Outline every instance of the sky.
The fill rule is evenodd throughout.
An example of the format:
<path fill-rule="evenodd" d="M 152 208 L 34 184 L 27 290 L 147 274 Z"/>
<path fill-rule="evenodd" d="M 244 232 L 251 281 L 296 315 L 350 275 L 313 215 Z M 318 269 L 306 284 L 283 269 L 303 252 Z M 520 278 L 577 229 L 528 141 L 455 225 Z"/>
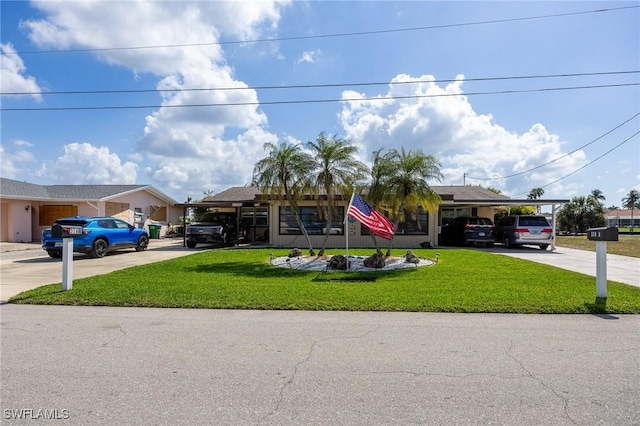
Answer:
<path fill-rule="evenodd" d="M 440 162 L 443 179 L 430 185 L 478 185 L 494 188 L 513 198 L 525 198 L 532 188 L 544 188 L 543 199 L 569 199 L 599 189 L 606 195 L 605 206 L 618 205 L 630 189 L 640 189 L 640 2 L 605 1 L 505 2 L 494 1 L 265 1 L 251 2 L 201 1 L 1 1 L 1 107 L 0 176 L 36 184 L 149 184 L 180 202 L 251 184 L 253 165 L 268 154 L 263 144 L 285 142 L 305 144 L 323 134 L 343 138 L 359 148 L 358 158 L 369 165 L 374 150 L 420 149 Z"/>

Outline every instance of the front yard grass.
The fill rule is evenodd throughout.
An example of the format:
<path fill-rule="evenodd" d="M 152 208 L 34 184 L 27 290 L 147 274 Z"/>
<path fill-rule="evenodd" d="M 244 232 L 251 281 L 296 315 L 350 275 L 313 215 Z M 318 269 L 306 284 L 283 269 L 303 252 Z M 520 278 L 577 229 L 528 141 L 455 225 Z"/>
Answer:
<path fill-rule="evenodd" d="M 434 259 L 440 253 L 438 265 L 397 271 L 363 272 L 354 273 L 314 272 L 276 267 L 269 264 L 269 255 L 284 256 L 289 250 L 255 249 L 232 249 L 228 250 L 211 250 L 167 261 L 130 268 L 99 276 L 74 280 L 72 291 L 62 292 L 60 284 L 48 285 L 22 293 L 10 299 L 10 303 L 191 308 L 300 310 L 391 311 L 535 313 L 564 314 L 587 313 L 640 313 L 640 288 L 609 281 L 607 300 L 595 300 L 595 278 L 557 268 L 499 255 L 465 249 L 413 250 L 419 257 Z M 369 255 L 373 250 L 351 250 L 352 255 Z M 402 255 L 406 250 L 395 249 L 394 255 Z M 345 254 L 339 250 L 329 250 L 330 254 Z"/>

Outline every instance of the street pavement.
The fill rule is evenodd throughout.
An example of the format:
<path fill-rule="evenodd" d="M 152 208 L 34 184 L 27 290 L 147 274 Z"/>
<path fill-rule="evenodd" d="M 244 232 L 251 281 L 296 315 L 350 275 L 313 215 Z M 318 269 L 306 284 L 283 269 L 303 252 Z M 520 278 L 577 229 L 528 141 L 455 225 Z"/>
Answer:
<path fill-rule="evenodd" d="M 640 425 L 640 315 L 540 315 L 350 312 L 202 310 L 13 305 L 0 305 L 2 333 L 1 394 L 2 424 L 137 425 L 445 425 Z M 49 422 L 29 420 L 45 412 L 61 419 Z"/>
<path fill-rule="evenodd" d="M 290 425 L 306 424 L 359 425 L 397 424 L 606 425 L 640 425 L 640 315 L 543 315 L 205 310 L 19 305 L 0 305 L 0 403 L 2 424 L 139 425 Z M 2 251 L 1 289 L 3 299 L 13 292 L 61 280 L 61 261 L 48 258 L 41 250 Z M 74 276 L 78 277 L 194 253 L 176 240 L 153 240 L 148 252 L 112 254 L 101 260 L 75 255 Z M 591 260 L 595 272 L 595 253 L 545 252 L 534 249 L 517 249 L 504 254 L 528 256 L 529 260 L 558 259 L 567 269 Z M 629 262 L 626 274 L 637 279 L 637 269 Z M 587 273 L 590 267 L 577 266 Z"/>

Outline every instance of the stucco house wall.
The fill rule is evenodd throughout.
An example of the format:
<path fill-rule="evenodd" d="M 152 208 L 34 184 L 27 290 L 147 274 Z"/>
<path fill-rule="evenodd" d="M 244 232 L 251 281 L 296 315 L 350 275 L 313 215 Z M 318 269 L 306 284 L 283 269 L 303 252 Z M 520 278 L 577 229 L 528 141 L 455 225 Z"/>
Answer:
<path fill-rule="evenodd" d="M 121 218 L 139 227 L 147 228 L 150 223 L 161 225 L 161 237 L 167 233 L 169 223 L 177 224 L 184 211 L 174 200 L 149 185 L 39 185 L 0 178 L 0 241 L 19 242 L 30 242 L 40 240 L 42 232 L 45 228 L 51 226 L 54 220 L 60 217 L 76 215 L 87 216 L 112 216 Z"/>

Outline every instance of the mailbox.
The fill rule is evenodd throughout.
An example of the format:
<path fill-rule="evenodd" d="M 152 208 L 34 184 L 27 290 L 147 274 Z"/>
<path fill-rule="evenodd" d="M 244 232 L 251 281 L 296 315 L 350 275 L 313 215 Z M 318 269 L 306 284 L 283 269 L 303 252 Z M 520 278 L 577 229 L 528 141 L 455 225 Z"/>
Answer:
<path fill-rule="evenodd" d="M 618 227 L 599 227 L 597 228 L 588 228 L 587 233 L 588 240 L 597 241 L 619 241 Z"/>
<path fill-rule="evenodd" d="M 53 224 L 51 232 L 53 238 L 72 238 L 81 236 L 83 234 L 83 230 L 82 226 Z"/>

